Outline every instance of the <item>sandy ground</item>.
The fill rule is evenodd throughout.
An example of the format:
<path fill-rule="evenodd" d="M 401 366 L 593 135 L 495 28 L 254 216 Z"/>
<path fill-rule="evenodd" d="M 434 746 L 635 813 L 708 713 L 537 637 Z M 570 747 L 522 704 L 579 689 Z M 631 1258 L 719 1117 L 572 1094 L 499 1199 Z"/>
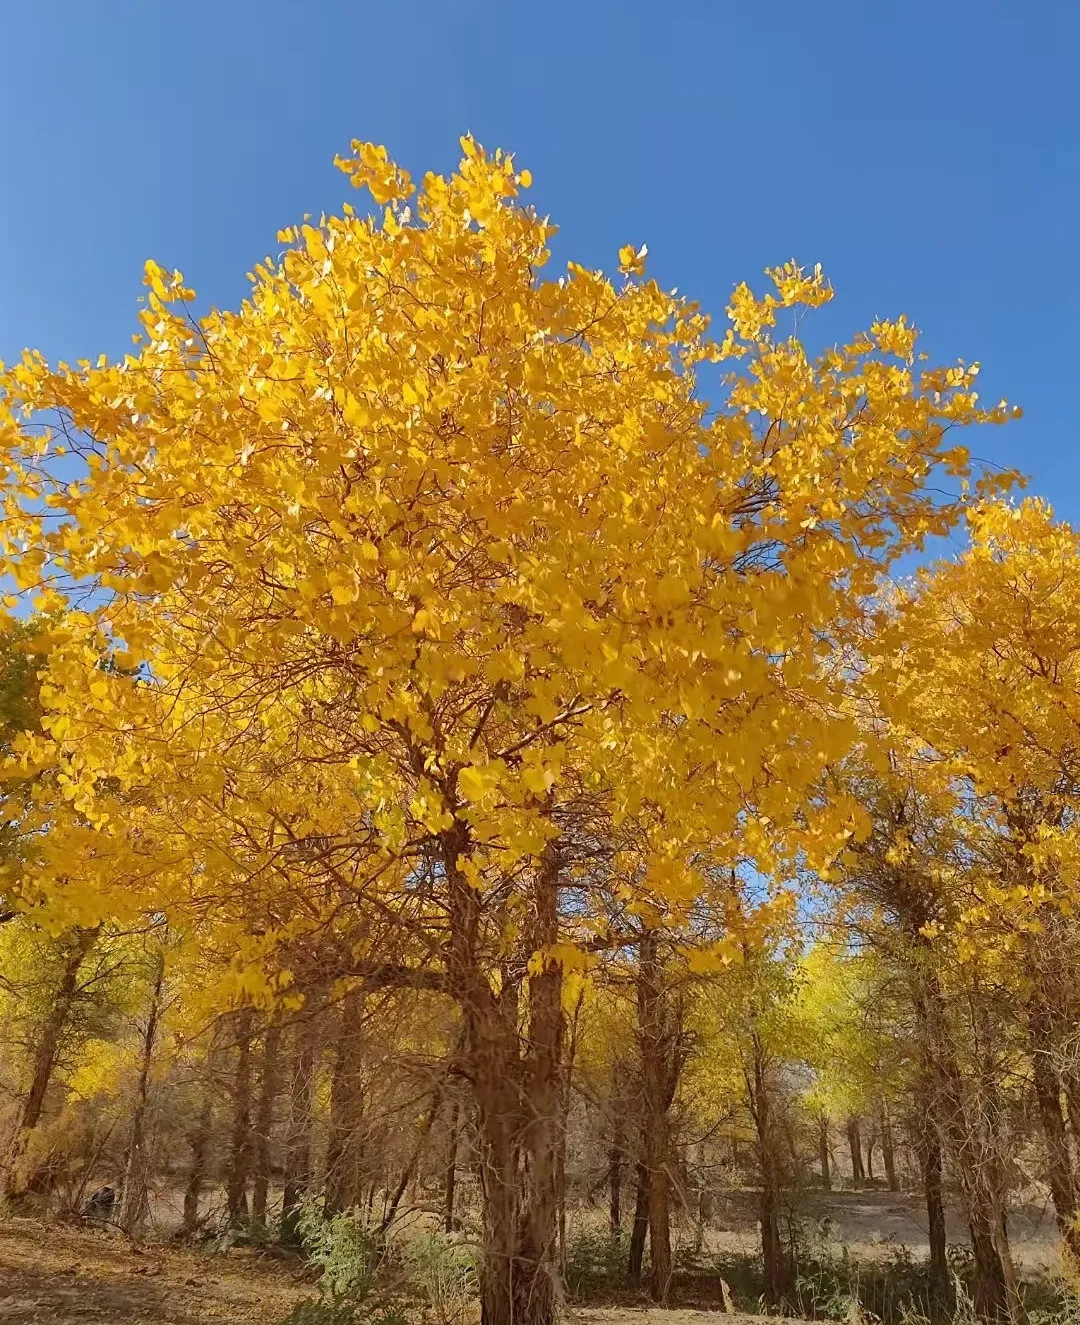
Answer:
<path fill-rule="evenodd" d="M 298 1301 L 313 1294 L 313 1286 L 300 1275 L 296 1263 L 243 1247 L 211 1255 L 160 1243 L 133 1244 L 116 1232 L 22 1219 L 0 1220 L 0 1324 L 7 1325 L 207 1325 L 217 1323 L 277 1325 Z M 828 1222 L 829 1237 L 863 1251 L 903 1243 L 917 1256 L 926 1252 L 925 1226 L 917 1199 L 885 1192 L 816 1193 L 801 1211 L 804 1219 Z M 1057 1257 L 1057 1236 L 1050 1212 L 1029 1206 L 1013 1213 L 1009 1226 L 1016 1259 L 1028 1272 L 1053 1268 Z M 623 1306 L 574 1309 L 569 1325 L 690 1325 L 716 1312 Z M 755 1248 L 754 1195 L 732 1192 L 717 1210 L 708 1241 L 711 1250 Z M 963 1222 L 950 1215 L 950 1240 L 964 1242 Z M 756 1318 L 735 1314 L 725 1318 L 733 1325 L 747 1325 Z"/>
<path fill-rule="evenodd" d="M 827 1230 L 831 1239 L 860 1251 L 883 1244 L 904 1244 L 918 1258 L 927 1256 L 929 1249 L 925 1211 L 917 1196 L 878 1190 L 805 1193 L 798 1213 L 807 1226 L 816 1223 Z M 1060 1244 L 1051 1207 L 1026 1205 L 1009 1211 L 1009 1241 L 1017 1264 L 1029 1271 L 1051 1269 L 1057 1265 Z M 757 1245 L 755 1192 L 731 1192 L 723 1198 L 715 1212 L 710 1242 L 716 1249 L 724 1245 L 752 1251 Z M 966 1244 L 969 1238 L 961 1213 L 952 1207 L 947 1213 L 947 1232 L 950 1243 Z"/>
<path fill-rule="evenodd" d="M 300 1298 L 311 1295 L 311 1285 L 298 1282 L 293 1272 L 272 1258 L 239 1248 L 210 1257 L 171 1247 L 132 1244 L 120 1235 L 98 1230 L 41 1224 L 30 1220 L 13 1219 L 0 1222 L 0 1321 L 7 1325 L 70 1325 L 194 1325 L 222 1321 L 276 1325 Z"/>

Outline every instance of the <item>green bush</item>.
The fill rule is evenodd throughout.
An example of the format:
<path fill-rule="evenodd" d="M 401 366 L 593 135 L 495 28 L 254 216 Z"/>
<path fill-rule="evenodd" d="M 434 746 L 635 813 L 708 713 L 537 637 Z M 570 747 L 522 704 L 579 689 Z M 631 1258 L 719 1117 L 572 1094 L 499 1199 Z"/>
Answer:
<path fill-rule="evenodd" d="M 586 1295 L 604 1285 L 621 1284 L 625 1283 L 628 1254 L 628 1241 L 622 1231 L 614 1232 L 608 1227 L 587 1224 L 572 1229 L 568 1232 L 565 1251 L 565 1278 L 567 1290 L 572 1296 Z"/>
<path fill-rule="evenodd" d="M 419 1296 L 431 1318 L 439 1325 L 460 1325 L 470 1313 L 478 1291 L 476 1249 L 459 1234 L 430 1229 L 416 1233 L 402 1244 L 400 1254 L 401 1264 L 407 1288 Z"/>

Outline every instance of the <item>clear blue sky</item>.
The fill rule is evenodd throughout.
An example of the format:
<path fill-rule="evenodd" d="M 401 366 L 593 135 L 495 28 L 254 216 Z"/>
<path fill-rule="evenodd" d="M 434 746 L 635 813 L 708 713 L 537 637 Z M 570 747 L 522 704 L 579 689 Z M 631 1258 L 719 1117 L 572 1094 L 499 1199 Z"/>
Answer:
<path fill-rule="evenodd" d="M 649 242 L 651 272 L 720 314 L 733 284 L 789 257 L 826 266 L 839 295 L 819 329 L 831 340 L 879 315 L 907 312 L 925 331 L 933 354 L 981 359 L 983 393 L 1023 404 L 1025 420 L 976 440 L 980 454 L 1025 468 L 1063 515 L 1080 521 L 1080 260 L 1080 98 L 1077 93 L 1080 8 L 1073 0 L 770 0 L 529 2 L 514 0 L 184 0 L 39 0 L 0 5 L 0 106 L 5 127 L 0 208 L 0 357 L 10 360 L 29 344 L 56 358 L 122 353 L 129 345 L 144 258 L 181 268 L 206 302 L 230 305 L 242 297 L 251 263 L 275 248 L 275 230 L 306 212 L 335 209 L 351 192 L 331 162 L 354 135 L 383 142 L 412 171 L 453 168 L 462 131 L 512 151 L 534 174 L 533 200 L 562 226 L 559 256 L 612 268 L 620 244 Z"/>

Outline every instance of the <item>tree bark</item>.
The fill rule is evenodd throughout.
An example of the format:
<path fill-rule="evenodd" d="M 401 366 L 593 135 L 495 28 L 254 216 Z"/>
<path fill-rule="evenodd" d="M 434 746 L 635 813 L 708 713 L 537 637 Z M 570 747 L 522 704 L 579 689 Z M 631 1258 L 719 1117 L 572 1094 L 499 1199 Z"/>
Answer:
<path fill-rule="evenodd" d="M 665 989 L 656 933 L 648 930 L 639 944 L 638 981 L 638 1012 L 641 1053 L 643 1121 L 643 1156 L 648 1175 L 648 1212 L 650 1259 L 650 1298 L 661 1306 L 667 1303 L 672 1273 L 670 1210 L 672 1160 L 669 1114 L 681 1070 L 680 1053 L 681 1018 L 669 990 Z"/>
<path fill-rule="evenodd" d="M 31 1136 L 41 1117 L 47 1092 L 60 1049 L 62 1037 L 70 1016 L 77 993 L 79 972 L 98 935 L 98 928 L 74 930 L 57 990 L 35 1050 L 30 1086 L 22 1105 L 10 1143 L 0 1186 L 0 1195 L 13 1200 L 21 1196 L 19 1164 L 29 1145 Z"/>
<path fill-rule="evenodd" d="M 623 1170 L 624 1166 L 624 1146 L 623 1142 L 624 1128 L 622 1117 L 618 1115 L 614 1120 L 612 1138 L 608 1154 L 607 1184 L 609 1191 L 609 1225 L 613 1236 L 617 1236 L 621 1230 L 622 1211 L 621 1207 Z"/>
<path fill-rule="evenodd" d="M 484 1242 L 480 1273 L 481 1325 L 551 1325 L 557 1300 L 557 1155 L 564 1033 L 561 966 L 545 956 L 558 941 L 558 901 L 561 863 L 556 843 L 549 843 L 533 876 L 527 943 L 533 954 L 527 988 L 527 1031 L 523 1038 L 519 1029 L 520 986 L 511 978 L 496 993 L 478 957 L 479 899 L 457 866 L 468 845 L 465 827 L 460 824 L 443 836 L 443 861 L 450 892 L 449 982 L 463 1016 L 466 1074 L 473 1082 L 477 1114 L 477 1130 L 483 1168 Z"/>
<path fill-rule="evenodd" d="M 455 1207 L 457 1168 L 457 1157 L 459 1138 L 460 1116 L 460 1105 L 456 1100 L 452 1108 L 450 1121 L 448 1151 L 445 1171 L 444 1192 L 444 1229 L 448 1234 L 456 1230 Z"/>
<path fill-rule="evenodd" d="M 358 1206 L 362 1199 L 363 1175 L 363 1148 L 364 1084 L 362 1072 L 361 1037 L 364 1020 L 364 1004 L 361 992 L 352 989 L 342 1000 L 338 1035 L 331 1081 L 330 1124 L 326 1163 L 326 1214 L 332 1214 Z"/>
<path fill-rule="evenodd" d="M 184 1190 L 181 1232 L 186 1237 L 192 1236 L 198 1227 L 200 1197 L 205 1180 L 212 1121 L 212 1103 L 210 1088 L 205 1086 L 197 1120 L 188 1137 L 190 1156 L 187 1181 Z"/>
<path fill-rule="evenodd" d="M 853 1186 L 858 1187 L 865 1181 L 866 1174 L 863 1165 L 861 1136 L 859 1119 L 852 1114 L 847 1121 L 847 1135 L 851 1159 Z"/>
<path fill-rule="evenodd" d="M 269 1188 L 272 1175 L 272 1157 L 271 1144 L 274 1121 L 274 1110 L 279 1088 L 280 1067 L 279 1058 L 281 1031 L 280 1021 L 276 1015 L 272 1015 L 264 1032 L 262 1051 L 261 1074 L 254 1132 L 254 1178 L 252 1190 L 252 1225 L 260 1230 L 265 1230 Z"/>
<path fill-rule="evenodd" d="M 159 949 L 155 959 L 151 1001 L 141 1046 L 140 1063 L 131 1135 L 125 1173 L 119 1225 L 130 1235 L 134 1235 L 142 1225 L 148 1211 L 147 1185 L 149 1166 L 145 1142 L 145 1124 L 149 1095 L 149 1084 L 155 1043 L 161 1010 L 161 999 L 164 981 L 164 951 Z"/>
<path fill-rule="evenodd" d="M 823 1187 L 827 1190 L 831 1190 L 832 1184 L 829 1145 L 829 1121 L 827 1115 L 823 1114 L 819 1117 L 818 1136 L 818 1146 L 820 1171 Z"/>
<path fill-rule="evenodd" d="M 894 1192 L 899 1190 L 892 1125 L 887 1103 L 883 1097 L 880 1103 L 880 1128 L 882 1155 L 886 1182 L 889 1191 Z"/>
<path fill-rule="evenodd" d="M 235 1017 L 237 1062 L 233 1085 L 233 1115 L 229 1167 L 227 1177 L 227 1217 L 229 1228 L 241 1228 L 248 1220 L 248 1198 L 247 1191 L 252 1163 L 251 1088 L 251 1044 L 253 1025 L 253 1011 L 249 1006 L 239 1010 Z"/>
<path fill-rule="evenodd" d="M 992 1129 L 992 1098 L 964 1076 L 949 1037 L 944 997 L 932 967 L 926 964 L 918 972 L 917 1008 L 926 1059 L 931 1105 L 954 1161 L 964 1199 L 974 1260 L 973 1305 L 977 1316 L 989 1325 L 1014 1325 L 1020 1318 L 1018 1283 L 1009 1248 L 1002 1191 L 1003 1177 Z M 979 1092 L 976 1100 L 969 1099 L 973 1089 Z"/>
<path fill-rule="evenodd" d="M 749 1080 L 750 1105 L 757 1135 L 762 1188 L 759 1212 L 765 1296 L 768 1305 L 775 1308 L 784 1301 L 788 1284 L 787 1266 L 782 1244 L 780 1224 L 782 1191 L 777 1150 L 777 1132 L 766 1053 L 757 1031 L 752 1034 L 752 1056 Z"/>
<path fill-rule="evenodd" d="M 627 1277 L 633 1282 L 639 1282 L 642 1274 L 644 1254 L 648 1232 L 649 1171 L 644 1161 L 639 1158 L 635 1168 L 636 1185 L 635 1190 L 635 1209 L 628 1254 Z"/>
<path fill-rule="evenodd" d="M 1080 1230 L 1077 1226 L 1078 1206 L 1070 1143 L 1062 1108 L 1062 1085 L 1051 1056 L 1051 1037 L 1048 1011 L 1036 995 L 1031 1001 L 1028 1012 L 1030 1048 L 1033 1079 L 1046 1152 L 1046 1174 L 1059 1230 L 1063 1244 L 1074 1261 L 1080 1262 Z"/>
<path fill-rule="evenodd" d="M 928 1266 L 930 1309 L 931 1320 L 942 1321 L 951 1319 L 953 1304 L 952 1284 L 947 1261 L 947 1230 L 943 1191 L 943 1165 L 941 1141 L 931 1123 L 926 1129 L 921 1141 L 920 1154 L 924 1192 L 928 1222 L 929 1259 Z"/>
<path fill-rule="evenodd" d="M 284 1184 L 279 1237 L 284 1244 L 295 1245 L 298 1240 L 297 1223 L 302 1199 L 311 1182 L 311 1134 L 317 1059 L 317 1025 L 313 1007 L 308 1007 L 303 1018 L 294 1027 L 284 1151 Z"/>

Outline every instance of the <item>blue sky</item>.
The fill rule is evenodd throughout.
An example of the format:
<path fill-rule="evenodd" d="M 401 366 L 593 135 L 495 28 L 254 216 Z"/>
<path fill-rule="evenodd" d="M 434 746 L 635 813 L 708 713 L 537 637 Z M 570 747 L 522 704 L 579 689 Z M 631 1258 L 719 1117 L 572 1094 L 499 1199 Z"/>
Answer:
<path fill-rule="evenodd" d="M 721 314 L 732 285 L 790 257 L 824 264 L 839 294 L 812 334 L 833 340 L 879 316 L 906 312 L 922 327 L 933 355 L 982 360 L 984 394 L 1023 404 L 1025 420 L 976 439 L 977 453 L 1024 468 L 1062 515 L 1079 520 L 1080 313 L 1080 101 L 1075 94 L 1080 7 L 1069 0 L 835 0 L 831 3 L 560 0 L 545 3 L 413 0 L 216 0 L 40 0 L 0 6 L 0 112 L 6 129 L 0 195 L 0 358 L 33 344 L 52 358 L 122 353 L 129 345 L 144 258 L 182 269 L 205 302 L 228 306 L 244 295 L 246 270 L 275 246 L 275 230 L 309 212 L 336 209 L 351 193 L 331 161 L 356 136 L 382 141 L 413 172 L 454 167 L 462 131 L 512 151 L 534 174 L 533 200 L 562 226 L 558 256 L 613 269 L 619 245 L 649 243 L 651 272 Z"/>

